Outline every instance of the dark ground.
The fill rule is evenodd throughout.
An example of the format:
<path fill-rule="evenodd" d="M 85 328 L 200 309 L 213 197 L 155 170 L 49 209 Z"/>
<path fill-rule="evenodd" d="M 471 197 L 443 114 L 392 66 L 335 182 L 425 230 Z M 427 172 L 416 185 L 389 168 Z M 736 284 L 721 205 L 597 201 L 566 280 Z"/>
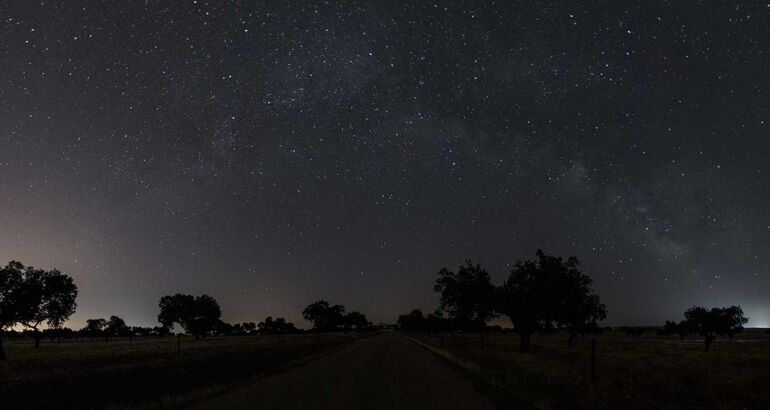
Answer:
<path fill-rule="evenodd" d="M 494 407 L 475 390 L 473 384 L 454 366 L 422 347 L 401 336 L 386 333 L 378 336 L 359 340 L 349 347 L 288 371 L 259 380 L 252 384 L 224 394 L 213 396 L 189 408 L 195 409 L 431 409 L 485 409 Z"/>
<path fill-rule="evenodd" d="M 103 340 L 73 340 L 62 343 L 46 342 L 37 350 L 30 341 L 7 342 L 8 362 L 0 364 L 0 410 L 25 409 L 119 409 L 134 408 L 147 409 L 175 407 L 193 397 L 204 397 L 212 392 L 251 382 L 253 378 L 282 371 L 291 366 L 338 349 L 370 334 L 349 332 L 349 334 L 333 333 L 318 335 L 306 334 L 274 336 L 245 336 L 211 337 L 196 342 L 190 337 L 181 337 L 181 354 L 177 356 L 177 338 L 135 338 L 132 342 L 126 339 L 117 338 L 107 343 Z"/>

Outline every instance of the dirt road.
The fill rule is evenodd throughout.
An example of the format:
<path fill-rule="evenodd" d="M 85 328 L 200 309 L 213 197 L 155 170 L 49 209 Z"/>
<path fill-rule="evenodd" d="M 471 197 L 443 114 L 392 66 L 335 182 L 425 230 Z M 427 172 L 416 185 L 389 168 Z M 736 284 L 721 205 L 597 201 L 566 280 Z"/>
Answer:
<path fill-rule="evenodd" d="M 189 408 L 198 409 L 491 409 L 491 405 L 476 392 L 470 381 L 451 365 L 427 350 L 403 337 L 393 334 L 383 334 L 358 341 L 352 346 L 279 374 L 267 377 L 252 384 L 221 395 L 214 396 Z"/>

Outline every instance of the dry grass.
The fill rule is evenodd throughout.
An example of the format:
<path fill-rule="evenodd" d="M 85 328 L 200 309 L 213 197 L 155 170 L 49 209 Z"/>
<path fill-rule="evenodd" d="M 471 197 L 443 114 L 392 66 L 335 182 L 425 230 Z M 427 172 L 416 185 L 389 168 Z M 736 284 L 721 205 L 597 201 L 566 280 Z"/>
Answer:
<path fill-rule="evenodd" d="M 542 409 L 565 408 L 653 408 L 676 409 L 705 408 L 727 409 L 770 408 L 770 389 L 766 383 L 770 378 L 770 337 L 760 334 L 744 334 L 732 341 L 724 340 L 717 341 L 710 352 L 704 352 L 702 340 L 650 336 L 634 339 L 619 333 L 610 332 L 597 338 L 597 383 L 590 383 L 590 340 L 578 340 L 573 347 L 568 347 L 565 335 L 549 335 L 533 338 L 532 354 L 518 354 L 518 339 L 516 335 L 484 336 L 483 349 L 479 335 L 463 335 L 436 337 L 416 336 L 420 340 L 446 350 L 458 357 L 476 363 L 481 370 L 481 376 L 486 382 L 502 388 L 517 402 L 526 401 Z"/>
<path fill-rule="evenodd" d="M 155 338 L 114 339 L 109 342 L 85 339 L 66 341 L 60 344 L 51 342 L 43 343 L 39 349 L 35 349 L 31 340 L 5 343 L 9 362 L 0 365 L 0 395 L 3 409 L 22 408 L 93 408 L 133 406 L 139 404 L 171 402 L 175 396 L 186 395 L 199 390 L 211 390 L 225 384 L 235 383 L 280 370 L 295 362 L 349 343 L 364 335 L 339 334 L 308 335 L 213 337 L 198 341 L 190 337 L 181 337 L 181 354 L 177 354 L 177 337 Z"/>

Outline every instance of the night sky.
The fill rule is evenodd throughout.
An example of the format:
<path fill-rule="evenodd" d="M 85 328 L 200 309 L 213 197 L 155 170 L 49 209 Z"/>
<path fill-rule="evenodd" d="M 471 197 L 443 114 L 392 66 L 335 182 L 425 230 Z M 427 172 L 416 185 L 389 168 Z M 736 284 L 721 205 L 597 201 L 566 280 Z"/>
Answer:
<path fill-rule="evenodd" d="M 607 324 L 657 324 L 679 318 L 688 306 L 742 304 L 752 326 L 770 325 L 770 4 L 755 2 L 512 2 L 361 2 L 233 1 L 123 2 L 18 0 L 0 4 L 0 259 L 67 271 L 79 285 L 78 310 L 69 325 L 79 327 L 87 318 L 120 315 L 130 324 L 156 324 L 158 298 L 169 293 L 208 293 L 220 301 L 226 321 L 242 321 L 282 315 L 304 327 L 300 310 L 320 297 L 366 314 L 375 322 L 390 322 L 413 307 L 431 311 L 438 305 L 431 288 L 441 267 L 454 267 L 469 257 L 487 267 L 499 284 L 516 259 L 533 257 L 537 247 L 555 255 L 577 255 L 609 310 Z"/>

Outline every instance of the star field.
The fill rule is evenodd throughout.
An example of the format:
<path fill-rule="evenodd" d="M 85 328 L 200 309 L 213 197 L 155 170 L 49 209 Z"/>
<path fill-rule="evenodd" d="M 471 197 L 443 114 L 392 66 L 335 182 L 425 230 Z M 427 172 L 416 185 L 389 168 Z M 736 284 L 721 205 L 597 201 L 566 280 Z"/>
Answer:
<path fill-rule="evenodd" d="M 173 292 L 208 293 L 220 300 L 226 321 L 254 320 L 273 314 L 300 322 L 301 308 L 320 297 L 344 304 L 386 323 L 413 307 L 431 311 L 437 303 L 431 289 L 438 270 L 469 258 L 486 266 L 499 282 L 516 259 L 532 257 L 537 247 L 558 255 L 577 255 L 609 310 L 608 323 L 654 324 L 677 317 L 690 305 L 742 305 L 753 326 L 770 325 L 770 80 L 770 3 L 580 2 L 322 2 L 42 2 L 12 1 L 0 4 L 0 258 L 67 271 L 81 288 L 74 324 L 96 315 L 118 314 L 131 323 L 154 323 L 159 296 Z"/>

